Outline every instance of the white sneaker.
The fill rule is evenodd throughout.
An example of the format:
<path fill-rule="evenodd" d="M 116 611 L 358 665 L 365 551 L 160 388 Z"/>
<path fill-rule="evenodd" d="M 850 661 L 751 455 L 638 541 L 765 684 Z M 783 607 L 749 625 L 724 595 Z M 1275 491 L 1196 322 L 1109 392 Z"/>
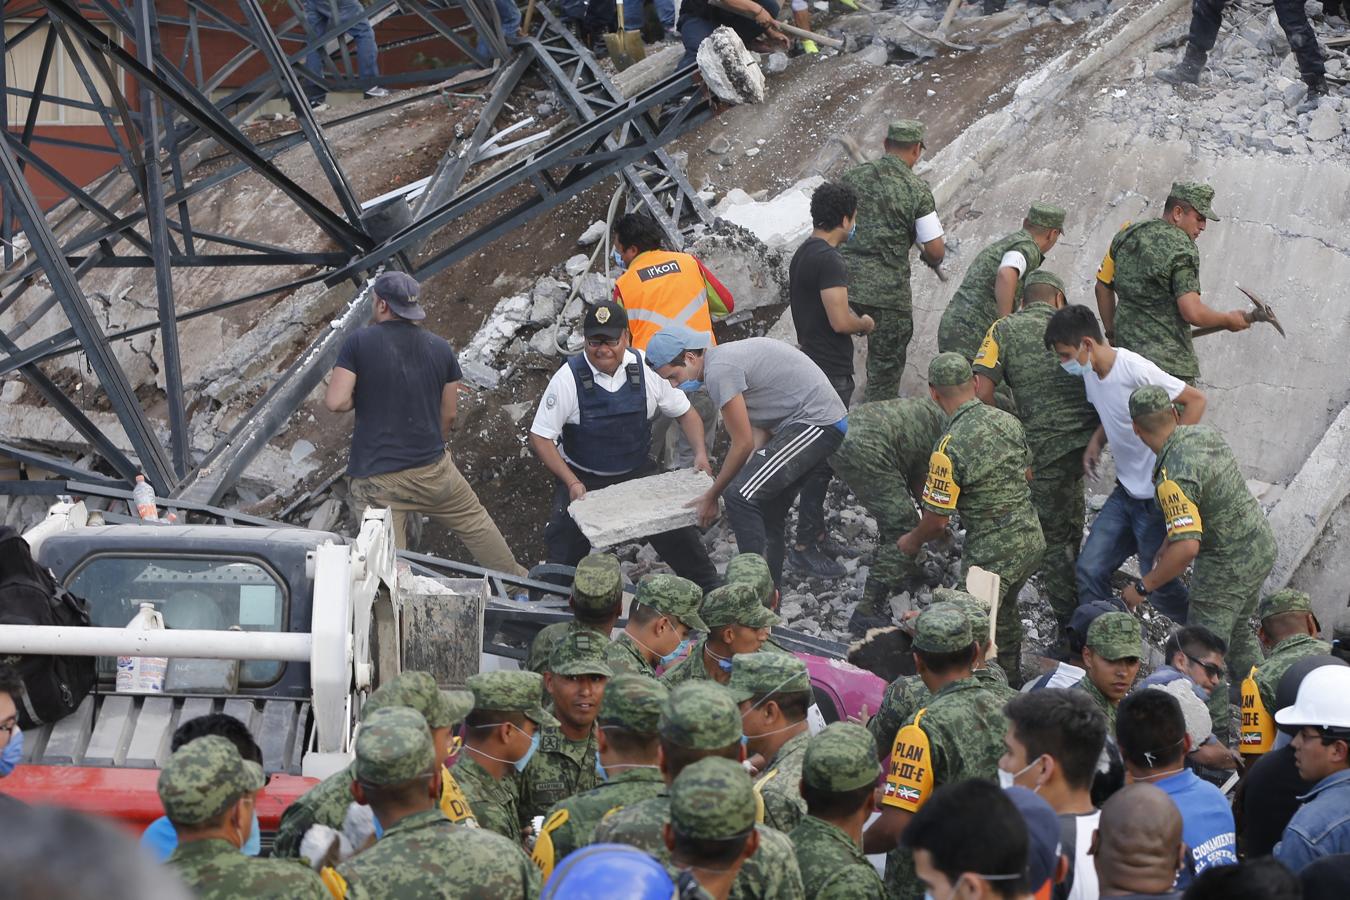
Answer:
<path fill-rule="evenodd" d="M 367 89 L 364 93 L 364 98 L 369 99 L 382 98 L 388 96 L 390 92 L 385 88 L 377 85 Z"/>

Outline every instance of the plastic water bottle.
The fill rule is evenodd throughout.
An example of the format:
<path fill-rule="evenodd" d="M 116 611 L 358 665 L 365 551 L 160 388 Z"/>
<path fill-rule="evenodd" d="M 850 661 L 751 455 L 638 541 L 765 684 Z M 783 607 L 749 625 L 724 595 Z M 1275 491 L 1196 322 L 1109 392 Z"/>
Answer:
<path fill-rule="evenodd" d="M 133 489 L 133 500 L 137 514 L 141 519 L 158 520 L 158 512 L 153 489 L 147 482 L 144 475 L 135 476 L 135 483 Z"/>
<path fill-rule="evenodd" d="M 168 657 L 147 657 L 119 656 L 117 662 L 116 691 L 120 693 L 162 693 L 168 664 Z M 142 602 L 139 611 L 127 626 L 127 630 L 136 631 L 164 630 L 165 626 L 162 615 L 148 602 Z"/>

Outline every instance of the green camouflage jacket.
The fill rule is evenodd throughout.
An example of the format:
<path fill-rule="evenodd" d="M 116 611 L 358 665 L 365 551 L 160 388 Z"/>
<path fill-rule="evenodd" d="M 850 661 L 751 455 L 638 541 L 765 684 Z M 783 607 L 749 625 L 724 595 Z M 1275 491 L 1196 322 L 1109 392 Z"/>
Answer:
<path fill-rule="evenodd" d="M 961 283 L 944 312 L 939 325 L 938 344 L 940 352 L 959 352 L 968 360 L 974 359 L 987 332 L 999 317 L 995 291 L 996 278 L 1005 254 L 1015 250 L 1025 258 L 1027 267 L 1019 278 L 1014 298 L 1014 310 L 1022 291 L 1022 282 L 1026 275 L 1041 265 L 1043 256 L 1033 237 L 1024 230 L 1018 230 L 983 248 L 972 261 Z"/>
<path fill-rule="evenodd" d="M 516 843 L 520 841 L 519 787 L 513 775 L 500 780 L 496 779 L 480 765 L 466 747 L 461 750 L 451 771 L 469 804 L 480 827 L 501 835 Z"/>
<path fill-rule="evenodd" d="M 878 159 L 859 165 L 844 173 L 841 180 L 856 192 L 858 199 L 857 232 L 841 249 L 848 267 L 850 301 L 858 304 L 909 311 L 912 307 L 910 284 L 910 251 L 916 239 L 915 223 L 921 218 L 936 211 L 931 189 L 906 164 L 890 153 Z"/>
<path fill-rule="evenodd" d="M 268 859 L 245 856 L 233 845 L 223 839 L 215 838 L 179 844 L 166 862 L 201 900 L 241 900 L 245 898 L 266 898 L 270 900 L 330 900 L 330 893 L 317 875 L 301 862 L 293 860 Z"/>
<path fill-rule="evenodd" d="M 558 726 L 545 726 L 540 729 L 540 741 L 538 749 L 518 778 L 520 786 L 520 800 L 518 809 L 521 827 L 527 827 L 534 817 L 543 815 L 563 800 L 594 788 L 598 781 L 594 762 L 598 752 L 593 728 L 586 740 L 576 741 L 568 739 Z"/>
<path fill-rule="evenodd" d="M 1277 708 L 1276 697 L 1279 681 L 1293 663 L 1307 656 L 1331 654 L 1330 644 L 1310 635 L 1303 634 L 1288 637 L 1282 640 L 1271 649 L 1270 653 L 1257 669 L 1254 677 L 1263 703 L 1269 714 L 1273 715 Z"/>
<path fill-rule="evenodd" d="M 621 769 L 591 790 L 563 800 L 552 808 L 546 817 L 533 852 L 534 860 L 547 872 L 571 852 L 590 843 L 593 830 L 607 814 L 656 796 L 664 791 L 665 785 L 661 774 L 655 766 L 646 768 Z"/>
<path fill-rule="evenodd" d="M 882 881 L 875 869 L 852 838 L 837 827 L 807 814 L 788 836 L 796 851 L 798 866 L 802 874 L 805 893 L 814 900 L 881 900 L 885 895 Z"/>
<path fill-rule="evenodd" d="M 606 647 L 606 661 L 616 675 L 625 674 L 639 674 L 654 678 L 657 677 L 655 668 L 646 658 L 641 649 L 624 630 Z"/>
<path fill-rule="evenodd" d="M 764 824 L 786 833 L 796 827 L 806 813 L 806 804 L 800 793 L 800 783 L 806 749 L 810 739 L 810 731 L 804 731 L 789 739 L 765 765 L 762 774 L 755 780 L 755 790 L 760 794 L 764 807 Z"/>
<path fill-rule="evenodd" d="M 1199 255 L 1196 244 L 1184 231 L 1160 218 L 1125 225 L 1115 236 L 1098 274 L 1098 280 L 1114 288 L 1117 297 L 1114 344 L 1141 354 L 1175 377 L 1191 382 L 1199 376 L 1199 368 L 1193 345 L 1190 326 L 1181 315 L 1177 301 L 1183 294 L 1200 292 Z"/>

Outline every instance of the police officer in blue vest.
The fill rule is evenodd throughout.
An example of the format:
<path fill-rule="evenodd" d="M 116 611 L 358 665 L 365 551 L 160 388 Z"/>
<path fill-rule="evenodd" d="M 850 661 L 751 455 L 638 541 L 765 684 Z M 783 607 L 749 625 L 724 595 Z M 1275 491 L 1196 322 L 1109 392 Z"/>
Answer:
<path fill-rule="evenodd" d="M 648 455 L 651 438 L 651 421 L 658 412 L 677 421 L 697 455 L 693 466 L 711 475 L 701 419 L 684 392 L 650 372 L 640 352 L 631 348 L 627 314 L 621 305 L 608 300 L 589 308 L 583 324 L 584 353 L 570 358 L 550 380 L 530 428 L 530 446 L 557 480 L 551 514 L 545 533 L 548 562 L 574 565 L 591 550 L 590 544 L 567 512 L 568 504 L 587 492 L 657 472 Z M 720 582 L 697 529 L 690 526 L 648 537 L 650 544 L 675 573 L 697 583 L 707 592 Z"/>

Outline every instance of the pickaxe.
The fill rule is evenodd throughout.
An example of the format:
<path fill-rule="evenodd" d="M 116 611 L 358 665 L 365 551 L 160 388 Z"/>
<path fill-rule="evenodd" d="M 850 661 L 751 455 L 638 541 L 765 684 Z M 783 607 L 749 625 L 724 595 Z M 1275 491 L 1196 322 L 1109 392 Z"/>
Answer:
<path fill-rule="evenodd" d="M 1272 307 L 1251 291 L 1239 285 L 1235 286 L 1249 298 L 1255 308 L 1243 314 L 1249 323 L 1265 322 L 1272 325 L 1282 337 L 1286 335 Z M 1227 330 L 1226 326 L 1212 326 L 1192 330 L 1191 335 L 1193 339 L 1214 333 Z"/>

